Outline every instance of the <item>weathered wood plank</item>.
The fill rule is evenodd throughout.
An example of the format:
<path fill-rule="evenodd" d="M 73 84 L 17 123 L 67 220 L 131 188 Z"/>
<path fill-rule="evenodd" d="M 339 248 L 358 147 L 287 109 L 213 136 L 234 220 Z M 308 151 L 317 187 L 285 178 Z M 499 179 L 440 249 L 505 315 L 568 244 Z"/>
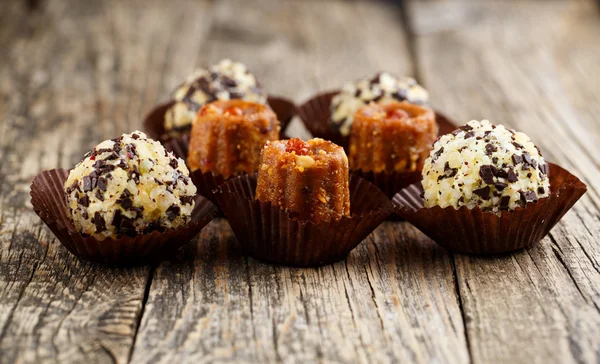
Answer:
<path fill-rule="evenodd" d="M 600 45 L 598 41 L 600 14 L 594 2 L 547 2 L 542 6 L 536 1 L 505 2 L 501 1 L 475 2 L 414 1 L 410 4 L 412 27 L 415 33 L 418 64 L 423 83 L 428 87 L 438 107 L 463 121 L 485 118 L 517 128 L 529 134 L 549 159 L 570 169 L 588 184 L 589 192 L 541 244 L 521 252 L 503 257 L 485 258 L 456 256 L 456 266 L 473 362 L 597 362 L 600 358 L 600 251 L 598 240 L 600 225 L 597 181 L 600 176 L 597 159 L 600 128 L 594 113 L 600 106 L 597 68 Z"/>
<path fill-rule="evenodd" d="M 132 362 L 220 361 L 271 362 L 277 361 L 298 362 L 323 361 L 327 362 L 432 361 L 468 362 L 468 355 L 450 255 L 404 224 L 386 223 L 343 262 L 317 269 L 296 269 L 274 266 L 243 258 L 226 221 L 216 221 L 203 231 L 197 245 L 189 245 L 178 259 L 160 265 L 155 272 L 132 357 Z M 248 64 L 272 92 L 303 100 L 315 91 L 338 87 L 344 82 L 385 69 L 400 74 L 409 73 L 412 68 L 397 10 L 393 5 L 380 3 L 314 2 L 287 2 L 264 0 L 245 7 L 242 0 L 216 2 L 211 27 L 198 64 L 214 62 L 224 57 L 239 59 Z"/>
<path fill-rule="evenodd" d="M 292 269 L 264 264 L 243 257 L 225 220 L 212 222 L 201 234 L 198 245 L 188 245 L 178 258 L 160 265 L 155 273 L 132 358 L 133 362 L 171 362 L 184 360 L 273 362 L 281 360 L 286 361 L 382 362 L 403 360 L 415 362 L 447 361 L 454 362 L 467 362 L 468 358 L 449 254 L 404 224 L 386 223 L 343 262 L 317 269 Z"/>
<path fill-rule="evenodd" d="M 0 33 L 0 41 L 6 51 L 2 58 L 0 89 L 0 149 L 0 215 L 0 362 L 128 362 L 143 305 L 145 290 L 151 276 L 149 267 L 130 269 L 111 269 L 80 262 L 63 248 L 37 218 L 28 202 L 30 181 L 33 175 L 44 169 L 72 166 L 85 151 L 102 140 L 141 126 L 141 112 L 155 102 L 161 82 L 161 57 L 171 38 L 160 28 L 177 26 L 178 14 L 159 24 L 148 20 L 156 19 L 161 10 L 160 4 L 154 4 L 154 13 L 145 12 L 137 19 L 135 10 L 143 4 L 132 4 L 128 7 L 101 2 L 42 2 L 31 13 L 21 1 L 9 2 L 11 14 L 4 17 Z M 146 59 L 154 51 L 157 56 Z"/>

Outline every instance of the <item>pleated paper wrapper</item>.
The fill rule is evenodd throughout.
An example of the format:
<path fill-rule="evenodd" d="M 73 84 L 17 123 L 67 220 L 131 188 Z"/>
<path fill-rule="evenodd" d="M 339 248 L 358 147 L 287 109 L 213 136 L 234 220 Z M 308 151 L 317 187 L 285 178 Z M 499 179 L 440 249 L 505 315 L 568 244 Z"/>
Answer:
<path fill-rule="evenodd" d="M 215 205 L 198 194 L 195 199 L 195 205 L 191 215 L 191 221 L 184 226 L 174 229 L 159 230 L 144 234 L 139 234 L 133 237 L 124 236 L 99 240 L 91 236 L 85 236 L 77 231 L 67 215 L 67 205 L 63 185 L 70 172 L 62 169 L 55 169 L 43 172 L 33 179 L 30 192 L 32 204 L 36 213 L 50 229 L 61 243 L 72 253 L 82 259 L 105 264 L 123 266 L 145 264 L 160 260 L 175 252 L 199 233 L 203 227 L 211 221 L 217 209 Z"/>
<path fill-rule="evenodd" d="M 423 190 L 420 182 L 407 187 L 394 196 L 393 201 L 396 213 L 416 227 L 438 244 L 454 252 L 476 254 L 489 254 L 510 252 L 533 245 L 545 237 L 556 224 L 587 190 L 586 185 L 568 171 L 553 163 L 549 163 L 549 173 L 551 192 L 550 196 L 527 204 L 512 211 L 502 211 L 500 215 L 483 211 L 478 207 L 470 209 L 464 206 L 458 209 L 451 207 L 442 208 L 437 206 L 428 209 L 424 207 L 422 195 Z"/>

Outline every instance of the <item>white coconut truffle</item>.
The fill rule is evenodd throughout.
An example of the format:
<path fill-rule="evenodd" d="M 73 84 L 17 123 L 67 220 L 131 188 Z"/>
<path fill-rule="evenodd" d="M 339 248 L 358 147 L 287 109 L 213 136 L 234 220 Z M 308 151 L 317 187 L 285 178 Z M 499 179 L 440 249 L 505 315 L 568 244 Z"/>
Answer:
<path fill-rule="evenodd" d="M 429 93 L 413 79 L 408 77 L 398 78 L 388 73 L 383 72 L 370 79 L 363 79 L 348 83 L 342 88 L 341 92 L 332 99 L 331 106 L 331 119 L 332 127 L 339 129 L 340 133 L 345 136 L 349 135 L 355 114 L 362 107 L 371 102 L 385 104 L 395 101 L 406 101 L 413 104 L 423 105 L 428 103 L 429 99 Z"/>
<path fill-rule="evenodd" d="M 176 157 L 159 143 L 150 139 L 142 132 L 137 131 L 100 143 L 80 161 L 70 173 L 64 185 L 68 207 L 68 213 L 75 227 L 79 232 L 101 239 L 123 235 L 132 236 L 158 230 L 180 227 L 188 223 L 193 209 L 196 188 L 189 177 L 189 172 L 183 160 Z"/>
<path fill-rule="evenodd" d="M 165 114 L 165 130 L 172 135 L 189 130 L 199 108 L 208 103 L 218 100 L 240 99 L 257 103 L 266 104 L 267 100 L 266 92 L 261 87 L 254 76 L 243 63 L 233 61 L 225 59 L 207 69 L 198 69 L 181 85 L 174 91 L 173 96 L 175 103 Z"/>
<path fill-rule="evenodd" d="M 482 210 L 498 213 L 504 210 L 513 210 L 518 207 L 524 207 L 526 203 L 548 196 L 550 192 L 548 173 L 548 166 L 538 149 L 526 134 L 507 129 L 501 125 L 494 125 L 486 120 L 480 121 L 472 121 L 450 134 L 442 136 L 436 141 L 422 172 L 423 178 L 422 183 L 424 190 L 424 207 L 439 206 L 443 208 L 450 206 L 457 208 L 466 206 L 471 209 L 478 205 Z"/>

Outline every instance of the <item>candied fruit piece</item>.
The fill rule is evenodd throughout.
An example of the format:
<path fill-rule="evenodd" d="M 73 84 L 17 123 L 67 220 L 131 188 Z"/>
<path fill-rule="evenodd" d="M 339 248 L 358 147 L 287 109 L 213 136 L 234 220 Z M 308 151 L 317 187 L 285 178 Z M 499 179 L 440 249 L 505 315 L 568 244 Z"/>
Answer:
<path fill-rule="evenodd" d="M 295 154 L 301 156 L 308 155 L 309 153 L 309 146 L 310 145 L 298 138 L 292 138 L 287 141 L 286 150 L 286 152 L 290 153 L 295 152 Z"/>

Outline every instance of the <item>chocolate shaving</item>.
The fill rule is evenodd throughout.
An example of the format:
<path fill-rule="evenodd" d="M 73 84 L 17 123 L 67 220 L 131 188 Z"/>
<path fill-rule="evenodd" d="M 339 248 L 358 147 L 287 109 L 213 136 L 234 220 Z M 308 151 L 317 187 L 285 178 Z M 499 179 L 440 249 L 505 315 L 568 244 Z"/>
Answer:
<path fill-rule="evenodd" d="M 92 223 L 95 224 L 96 228 L 96 233 L 100 233 L 106 230 L 106 224 L 105 220 L 101 214 L 97 211 L 96 211 L 93 218 L 92 219 Z"/>
<path fill-rule="evenodd" d="M 516 154 L 513 154 L 512 156 L 512 160 L 515 165 L 522 163 L 523 160 L 521 156 Z"/>
<path fill-rule="evenodd" d="M 489 186 L 485 186 L 485 187 L 478 189 L 474 190 L 473 193 L 479 196 L 484 200 L 489 200 L 490 198 L 489 194 L 491 189 L 490 188 Z"/>
<path fill-rule="evenodd" d="M 450 163 L 446 162 L 444 168 L 444 174 L 439 176 L 438 179 L 438 181 L 448 178 L 454 177 L 457 174 L 458 170 L 457 168 L 450 168 L 449 164 Z"/>
<path fill-rule="evenodd" d="M 508 208 L 510 200 L 510 196 L 502 196 L 500 200 L 500 210 L 508 210 Z"/>
<path fill-rule="evenodd" d="M 466 133 L 464 137 L 466 139 L 470 138 L 474 136 L 474 132 L 470 131 Z"/>
<path fill-rule="evenodd" d="M 530 153 L 524 152 L 523 151 L 522 155 L 524 162 L 531 165 L 532 164 L 532 160 L 530 155 L 528 154 Z"/>
<path fill-rule="evenodd" d="M 181 210 L 179 206 L 175 205 L 172 205 L 167 209 L 166 214 L 170 221 L 174 221 L 179 215 Z"/>
<path fill-rule="evenodd" d="M 521 201 L 525 203 L 529 201 L 535 201 L 537 198 L 535 192 L 531 191 L 524 192 L 523 190 L 519 191 Z"/>
<path fill-rule="evenodd" d="M 188 195 L 190 196 L 181 196 L 181 198 L 180 199 L 182 204 L 185 205 L 189 204 L 191 205 L 194 201 L 194 196 Z"/>
<path fill-rule="evenodd" d="M 513 183 L 518 181 L 518 177 L 517 176 L 512 168 L 510 168 L 508 172 L 508 174 L 507 178 L 509 182 Z"/>
<path fill-rule="evenodd" d="M 83 176 L 83 188 L 84 192 L 87 192 L 92 190 L 92 182 L 90 177 L 89 176 L 85 176 L 84 178 Z"/>
<path fill-rule="evenodd" d="M 508 172 L 502 169 L 498 169 L 496 173 L 496 176 L 502 178 L 507 178 L 508 176 Z"/>
<path fill-rule="evenodd" d="M 90 202 L 89 196 L 86 194 L 85 194 L 80 198 L 78 200 L 78 204 L 84 207 L 88 207 Z"/>
<path fill-rule="evenodd" d="M 99 190 L 106 191 L 107 189 L 107 182 L 106 178 L 102 177 L 100 177 L 97 182 L 97 186 Z"/>
<path fill-rule="evenodd" d="M 433 156 L 432 161 L 435 162 L 441 155 L 444 151 L 444 147 L 443 146 L 435 152 Z"/>
<path fill-rule="evenodd" d="M 172 158 L 169 163 L 169 164 L 172 168 L 177 169 L 178 165 L 178 160 L 176 158 Z"/>
<path fill-rule="evenodd" d="M 121 206 L 122 208 L 127 210 L 127 209 L 131 208 L 133 204 L 131 200 L 132 199 L 127 198 L 126 199 L 122 199 L 117 201 Z"/>
<path fill-rule="evenodd" d="M 539 165 L 539 169 L 542 174 L 547 175 L 548 173 L 548 164 L 546 163 Z"/>
<path fill-rule="evenodd" d="M 500 182 L 496 182 L 494 185 L 495 189 L 499 191 L 503 191 L 508 185 L 506 183 Z"/>
<path fill-rule="evenodd" d="M 479 174 L 484 182 L 487 184 L 493 184 L 494 182 L 494 176 L 497 172 L 496 168 L 494 166 L 490 165 L 484 165 L 480 167 L 480 169 Z"/>
<path fill-rule="evenodd" d="M 491 156 L 493 152 L 496 152 L 497 150 L 497 146 L 487 143 L 485 147 L 486 153 L 486 155 Z"/>

